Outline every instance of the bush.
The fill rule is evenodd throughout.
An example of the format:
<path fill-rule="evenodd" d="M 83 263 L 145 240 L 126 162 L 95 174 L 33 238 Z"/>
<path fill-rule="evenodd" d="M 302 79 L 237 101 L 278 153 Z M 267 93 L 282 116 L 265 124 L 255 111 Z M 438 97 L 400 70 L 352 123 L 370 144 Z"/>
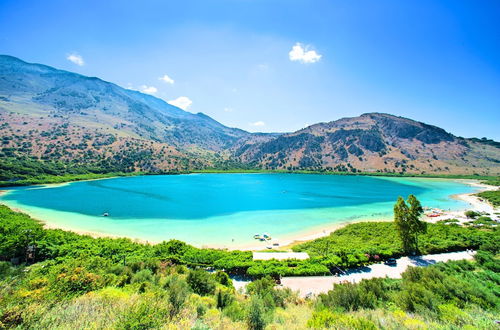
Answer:
<path fill-rule="evenodd" d="M 139 271 L 132 276 L 131 283 L 140 283 L 151 282 L 153 279 L 153 275 L 151 270 L 149 269 L 144 269 Z"/>
<path fill-rule="evenodd" d="M 475 218 L 481 215 L 479 214 L 481 213 L 476 212 L 472 210 L 467 210 L 469 211 L 464 212 L 464 215 L 468 218 L 474 219 Z"/>
<path fill-rule="evenodd" d="M 251 298 L 251 299 L 247 314 L 247 324 L 250 330 L 263 330 L 268 322 L 265 314 L 264 305 L 260 297 L 255 296 Z"/>
<path fill-rule="evenodd" d="M 223 309 L 230 305 L 231 305 L 234 300 L 234 296 L 229 290 L 224 288 L 221 288 L 216 291 L 216 296 L 217 308 L 222 310 Z"/>
<path fill-rule="evenodd" d="M 184 305 L 187 298 L 189 294 L 189 287 L 186 281 L 182 279 L 179 275 L 172 275 L 168 280 L 165 286 L 168 292 L 168 300 L 170 304 L 171 309 L 170 310 L 170 316 L 173 317 L 179 313 Z"/>
<path fill-rule="evenodd" d="M 216 283 L 214 279 L 210 274 L 203 270 L 194 270 L 190 271 L 187 277 L 187 282 L 192 290 L 196 293 L 200 295 L 208 295 L 214 293 L 216 287 Z"/>
<path fill-rule="evenodd" d="M 317 329 L 331 328 L 338 329 L 353 329 L 374 330 L 378 327 L 371 321 L 366 318 L 362 317 L 357 317 L 352 315 L 346 314 L 333 313 L 327 310 L 323 310 L 316 312 L 314 312 L 310 320 L 309 319 L 306 326 Z"/>

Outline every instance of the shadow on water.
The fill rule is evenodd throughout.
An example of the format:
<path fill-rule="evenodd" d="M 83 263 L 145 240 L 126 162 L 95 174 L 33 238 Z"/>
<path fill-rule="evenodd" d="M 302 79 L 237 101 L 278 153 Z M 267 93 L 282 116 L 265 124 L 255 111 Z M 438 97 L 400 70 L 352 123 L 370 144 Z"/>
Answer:
<path fill-rule="evenodd" d="M 121 188 L 113 186 L 109 186 L 103 183 L 95 181 L 90 181 L 87 183 L 91 186 L 92 186 L 104 189 L 108 189 L 108 190 L 124 192 L 132 194 L 141 195 L 147 197 L 153 198 L 159 200 L 166 201 L 170 201 L 171 199 L 163 195 L 153 193 L 123 188 Z"/>

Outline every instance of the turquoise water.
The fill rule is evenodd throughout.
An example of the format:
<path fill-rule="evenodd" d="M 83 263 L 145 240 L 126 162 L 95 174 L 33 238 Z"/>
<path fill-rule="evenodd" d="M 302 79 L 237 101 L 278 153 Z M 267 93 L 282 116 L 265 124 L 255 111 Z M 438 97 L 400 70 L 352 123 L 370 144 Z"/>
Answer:
<path fill-rule="evenodd" d="M 69 183 L 64 185 L 44 186 L 12 189 L 0 197 L 2 203 L 27 212 L 33 216 L 61 228 L 135 238 L 155 242 L 175 238 L 200 246 L 234 247 L 256 244 L 253 234 L 267 232 L 277 239 L 287 239 L 310 233 L 335 224 L 363 219 L 376 219 L 392 217 L 392 207 L 397 197 L 413 193 L 421 200 L 423 205 L 445 209 L 461 209 L 466 207 L 465 203 L 449 198 L 454 194 L 473 192 L 475 188 L 452 180 L 297 174 L 191 174 L 187 175 L 144 176 Z M 103 212 L 109 212 L 109 217 L 102 217 Z"/>

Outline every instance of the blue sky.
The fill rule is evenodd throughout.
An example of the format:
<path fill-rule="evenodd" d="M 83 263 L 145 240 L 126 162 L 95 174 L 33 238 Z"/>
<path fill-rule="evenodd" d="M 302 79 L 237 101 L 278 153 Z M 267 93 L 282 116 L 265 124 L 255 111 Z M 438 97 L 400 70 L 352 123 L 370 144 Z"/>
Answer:
<path fill-rule="evenodd" d="M 311 124 L 369 112 L 387 112 L 437 125 L 457 135 L 468 137 L 476 136 L 500 139 L 500 1 L 377 0 L 343 1 L 206 0 L 198 1 L 45 1 L 1 0 L 0 5 L 0 53 L 16 56 L 22 59 L 101 78 L 129 88 L 141 89 L 195 112 L 204 112 L 224 124 L 252 131 L 293 131 Z"/>

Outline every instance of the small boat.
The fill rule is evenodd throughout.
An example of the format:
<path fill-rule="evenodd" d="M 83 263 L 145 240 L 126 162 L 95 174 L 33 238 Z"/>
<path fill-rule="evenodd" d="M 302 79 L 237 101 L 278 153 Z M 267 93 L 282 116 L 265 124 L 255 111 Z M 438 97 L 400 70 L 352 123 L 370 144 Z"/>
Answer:
<path fill-rule="evenodd" d="M 254 234 L 253 238 L 254 236 L 254 239 L 259 239 L 260 238 L 260 234 Z"/>
<path fill-rule="evenodd" d="M 273 249 L 273 247 L 269 245 L 265 247 L 268 249 Z"/>
<path fill-rule="evenodd" d="M 109 213 L 107 212 L 105 212 L 101 215 L 104 217 L 108 217 L 109 215 Z"/>

